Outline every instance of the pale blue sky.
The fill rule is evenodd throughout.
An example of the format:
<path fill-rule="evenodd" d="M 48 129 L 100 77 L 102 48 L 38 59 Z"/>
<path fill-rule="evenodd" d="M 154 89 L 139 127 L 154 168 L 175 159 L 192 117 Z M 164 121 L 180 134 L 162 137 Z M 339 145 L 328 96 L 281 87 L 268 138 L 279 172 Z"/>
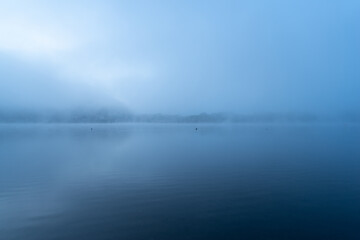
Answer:
<path fill-rule="evenodd" d="M 123 105 L 135 112 L 144 113 L 160 112 L 165 113 L 230 112 L 327 112 L 358 111 L 360 101 L 360 1 L 354 0 L 341 1 L 337 0 L 298 0 L 178 1 L 72 1 L 0 0 L 0 107 L 48 109 L 84 106 Z"/>

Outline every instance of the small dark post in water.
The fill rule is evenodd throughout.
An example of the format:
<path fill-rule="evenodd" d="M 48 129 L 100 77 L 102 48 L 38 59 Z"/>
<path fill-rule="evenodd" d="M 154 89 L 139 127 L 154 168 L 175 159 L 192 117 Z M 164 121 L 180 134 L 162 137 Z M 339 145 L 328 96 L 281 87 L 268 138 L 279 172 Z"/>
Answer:
<path fill-rule="evenodd" d="M 195 128 L 196 132 L 198 129 L 199 128 Z"/>

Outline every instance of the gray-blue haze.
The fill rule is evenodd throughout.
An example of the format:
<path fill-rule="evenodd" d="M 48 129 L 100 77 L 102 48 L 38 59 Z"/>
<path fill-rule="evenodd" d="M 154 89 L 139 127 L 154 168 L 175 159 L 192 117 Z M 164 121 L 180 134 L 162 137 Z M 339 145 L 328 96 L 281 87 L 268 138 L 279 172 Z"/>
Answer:
<path fill-rule="evenodd" d="M 360 239 L 360 208 L 360 126 L 337 124 L 299 124 L 197 125 L 197 132 L 192 124 L 108 124 L 20 125 L 0 125 L 0 239 L 12 240 L 99 239 L 207 239 L 302 239 Z"/>
<path fill-rule="evenodd" d="M 68 0 L 13 0 L 0 3 L 0 121 L 14 124 L 0 124 L 0 239 L 12 240 L 91 239 L 313 239 L 360 239 L 360 209 L 360 125 L 354 123 L 359 121 L 360 83 L 360 1 L 354 0 L 241 0 L 209 1 L 113 0 L 96 1 Z M 98 124 L 94 122 L 188 122 L 186 124 Z M 15 122 L 75 122 L 79 124 L 19 124 Z M 227 124 L 231 119 L 240 119 L 241 124 Z M 217 125 L 201 124 L 195 122 L 223 122 Z"/>
<path fill-rule="evenodd" d="M 0 12 L 0 109 L 37 109 L 42 111 L 56 109 L 71 109 L 75 107 L 123 106 L 137 113 L 196 114 L 203 112 L 228 112 L 252 114 L 264 112 L 334 114 L 346 111 L 357 112 L 360 100 L 360 45 L 360 2 L 356 0 L 339 1 L 333 0 L 297 0 L 187 1 L 79 1 L 61 1 L 15 0 L 2 2 Z"/>

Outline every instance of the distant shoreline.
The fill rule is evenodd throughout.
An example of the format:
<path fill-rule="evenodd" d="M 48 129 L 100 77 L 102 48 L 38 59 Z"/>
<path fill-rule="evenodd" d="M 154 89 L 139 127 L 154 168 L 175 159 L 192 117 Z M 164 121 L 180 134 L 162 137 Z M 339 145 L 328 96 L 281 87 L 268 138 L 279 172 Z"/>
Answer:
<path fill-rule="evenodd" d="M 250 114 L 215 113 L 204 113 L 191 115 L 159 114 L 133 114 L 128 112 L 118 111 L 112 111 L 104 109 L 88 111 L 56 112 L 34 112 L 26 111 L 10 112 L 0 111 L 0 123 L 40 123 L 59 124 L 64 123 L 75 124 L 79 123 L 82 124 L 87 123 L 91 124 L 98 123 L 106 124 L 117 123 L 175 123 L 179 124 L 184 123 L 196 124 L 205 123 L 219 124 L 228 123 L 240 123 L 244 124 L 249 123 L 317 123 L 337 122 L 356 123 L 360 123 L 360 114 L 346 114 L 322 116 L 318 116 L 314 114 L 274 113 Z"/>

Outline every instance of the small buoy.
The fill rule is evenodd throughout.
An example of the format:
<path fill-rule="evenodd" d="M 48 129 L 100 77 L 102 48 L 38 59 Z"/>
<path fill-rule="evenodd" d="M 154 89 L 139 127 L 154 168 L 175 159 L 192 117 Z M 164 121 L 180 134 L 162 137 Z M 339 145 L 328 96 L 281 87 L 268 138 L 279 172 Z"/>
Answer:
<path fill-rule="evenodd" d="M 199 128 L 195 128 L 196 132 L 198 129 Z"/>

